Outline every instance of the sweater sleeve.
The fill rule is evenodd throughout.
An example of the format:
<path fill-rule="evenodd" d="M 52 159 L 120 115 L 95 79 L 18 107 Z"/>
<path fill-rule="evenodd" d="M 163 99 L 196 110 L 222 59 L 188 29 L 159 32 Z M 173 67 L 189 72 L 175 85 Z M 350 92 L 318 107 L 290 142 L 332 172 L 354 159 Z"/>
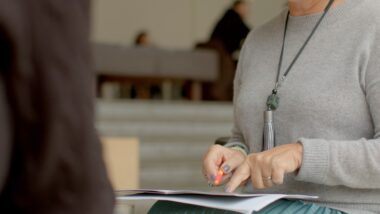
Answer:
<path fill-rule="evenodd" d="M 234 106 L 234 123 L 232 131 L 232 135 L 230 139 L 226 145 L 224 146 L 230 148 L 235 147 L 239 147 L 245 150 L 245 151 L 248 155 L 250 150 L 248 144 L 245 142 L 244 137 L 238 125 L 237 114 L 236 109 L 237 111 L 236 105 L 240 90 L 241 84 L 241 78 L 243 71 L 244 58 L 246 54 L 247 49 L 246 47 L 248 42 L 246 42 L 243 46 L 237 67 L 237 68 L 234 81 L 234 96 L 233 100 Z M 248 38 L 245 40 L 247 41 L 250 39 Z"/>
<path fill-rule="evenodd" d="M 302 181 L 334 186 L 341 185 L 352 188 L 371 189 L 380 189 L 380 183 L 379 181 L 380 177 L 380 60 L 380 39 L 375 39 L 366 67 L 363 72 L 362 77 L 362 87 L 364 91 L 373 122 L 374 134 L 372 139 L 361 139 L 350 141 L 333 141 L 322 139 L 309 139 L 302 138 L 298 141 L 303 144 L 304 149 L 303 162 L 296 179 Z"/>

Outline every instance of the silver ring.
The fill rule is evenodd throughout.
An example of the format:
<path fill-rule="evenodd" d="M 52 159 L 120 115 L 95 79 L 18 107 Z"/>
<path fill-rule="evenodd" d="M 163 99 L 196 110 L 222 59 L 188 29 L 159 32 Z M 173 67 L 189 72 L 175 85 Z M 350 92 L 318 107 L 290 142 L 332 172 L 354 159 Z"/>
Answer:
<path fill-rule="evenodd" d="M 268 181 L 272 180 L 272 177 L 270 176 L 268 177 L 263 178 Z"/>

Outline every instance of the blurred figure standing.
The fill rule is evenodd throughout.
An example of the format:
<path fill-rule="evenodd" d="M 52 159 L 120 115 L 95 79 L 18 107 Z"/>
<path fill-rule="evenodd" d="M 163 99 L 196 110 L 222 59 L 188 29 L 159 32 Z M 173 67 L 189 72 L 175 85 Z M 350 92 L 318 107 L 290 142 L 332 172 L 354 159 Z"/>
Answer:
<path fill-rule="evenodd" d="M 199 44 L 198 43 L 197 48 L 201 48 L 212 49 L 218 52 L 220 60 L 220 70 L 218 80 L 212 83 L 207 83 L 203 84 L 203 98 L 207 100 L 231 101 L 233 96 L 233 83 L 236 67 L 236 61 L 238 58 L 238 53 L 244 40 L 250 31 L 249 27 L 245 24 L 244 20 L 247 16 L 249 11 L 248 3 L 241 0 L 239 0 L 234 2 L 231 8 L 227 10 L 220 20 L 217 23 L 208 42 Z"/>
<path fill-rule="evenodd" d="M 17 0 L 0 1 L 0 213 L 38 214 L 112 214 L 114 197 L 106 172 L 99 141 L 94 126 L 94 73 L 91 66 L 89 35 L 89 0 L 66 1 L 46 0 L 31 1 Z"/>
<path fill-rule="evenodd" d="M 232 56 L 234 52 L 238 51 L 241 47 L 243 41 L 249 33 L 250 29 L 245 23 L 244 19 L 248 16 L 249 10 L 248 4 L 245 1 L 239 0 L 234 2 L 231 8 L 227 10 L 223 16 L 216 25 L 212 33 L 210 40 L 219 40 L 223 45 L 226 51 Z"/>

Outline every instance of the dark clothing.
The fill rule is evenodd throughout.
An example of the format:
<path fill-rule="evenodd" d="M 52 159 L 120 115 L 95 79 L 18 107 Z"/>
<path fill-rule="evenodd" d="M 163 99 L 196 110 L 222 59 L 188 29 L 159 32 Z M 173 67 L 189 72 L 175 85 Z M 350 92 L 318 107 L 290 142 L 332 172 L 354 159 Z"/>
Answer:
<path fill-rule="evenodd" d="M 93 107 L 94 87 L 94 76 L 90 62 L 89 27 L 89 0 L 69 0 L 0 0 L 0 213 L 72 214 L 112 214 L 114 199 L 112 189 L 106 174 L 105 166 L 103 162 L 100 144 L 94 126 L 94 111 Z"/>
<path fill-rule="evenodd" d="M 224 15 L 215 27 L 211 36 L 211 40 L 218 40 L 222 41 L 227 52 L 231 54 L 240 49 L 242 42 L 248 34 L 250 30 L 248 26 L 244 22 L 240 15 L 232 9 L 229 9 Z"/>
<path fill-rule="evenodd" d="M 220 67 L 218 78 L 217 80 L 211 83 L 203 83 L 203 99 L 209 100 L 226 101 L 232 101 L 233 93 L 233 78 L 234 80 L 236 66 L 231 56 L 225 49 L 222 42 L 219 40 L 213 40 L 203 44 L 197 44 L 197 48 L 209 49 L 213 50 L 217 52 L 219 57 L 219 69 Z"/>
<path fill-rule="evenodd" d="M 232 9 L 228 10 L 217 24 L 214 29 L 210 39 L 207 43 L 197 45 L 198 48 L 206 48 L 215 50 L 219 54 L 220 64 L 220 71 L 218 79 L 212 83 L 207 83 L 203 85 L 204 89 L 204 99 L 224 101 L 231 101 L 233 93 L 233 81 L 235 74 L 236 64 L 233 58 L 233 53 L 241 48 L 241 44 L 248 34 L 250 30 L 244 22 L 240 15 Z"/>

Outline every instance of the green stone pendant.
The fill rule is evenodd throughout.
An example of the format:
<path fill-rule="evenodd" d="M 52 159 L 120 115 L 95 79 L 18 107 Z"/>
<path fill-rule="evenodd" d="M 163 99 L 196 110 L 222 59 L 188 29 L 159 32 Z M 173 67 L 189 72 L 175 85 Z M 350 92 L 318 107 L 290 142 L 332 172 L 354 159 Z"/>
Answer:
<path fill-rule="evenodd" d="M 279 106 L 280 99 L 276 93 L 274 93 L 270 95 L 267 100 L 267 105 L 268 109 L 273 110 L 273 111 L 277 109 Z"/>

